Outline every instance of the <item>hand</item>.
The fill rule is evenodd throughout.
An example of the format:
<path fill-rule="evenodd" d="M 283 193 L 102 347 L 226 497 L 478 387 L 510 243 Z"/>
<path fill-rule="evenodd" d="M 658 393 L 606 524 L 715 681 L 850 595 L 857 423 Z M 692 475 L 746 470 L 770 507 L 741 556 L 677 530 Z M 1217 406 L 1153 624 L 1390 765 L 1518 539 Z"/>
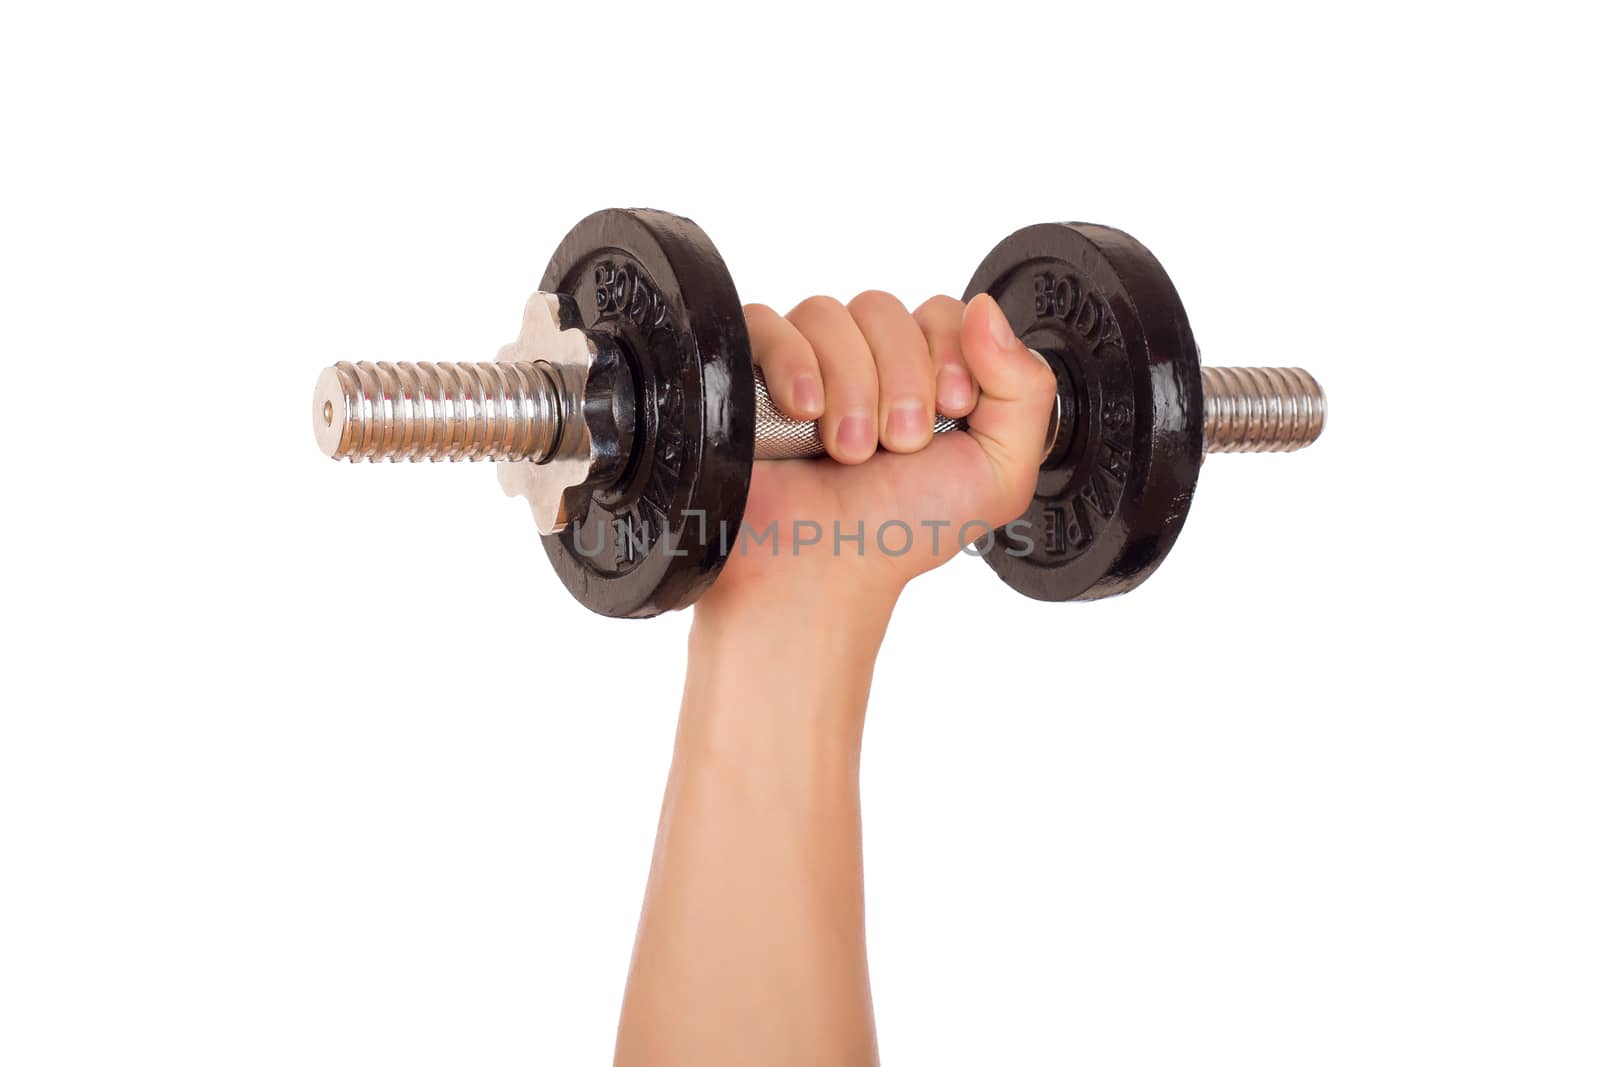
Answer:
<path fill-rule="evenodd" d="M 755 357 L 779 409 L 795 419 L 817 419 L 830 460 L 757 462 L 741 536 L 704 607 L 759 598 L 769 602 L 867 600 L 892 606 L 903 584 L 1024 513 L 1034 488 L 1056 387 L 1050 368 L 1017 340 L 999 307 L 985 293 L 966 306 L 951 297 L 934 297 L 912 313 L 886 292 L 865 292 L 846 305 L 822 296 L 805 300 L 785 317 L 759 304 L 745 307 Z M 968 419 L 967 432 L 932 435 L 934 412 Z"/>

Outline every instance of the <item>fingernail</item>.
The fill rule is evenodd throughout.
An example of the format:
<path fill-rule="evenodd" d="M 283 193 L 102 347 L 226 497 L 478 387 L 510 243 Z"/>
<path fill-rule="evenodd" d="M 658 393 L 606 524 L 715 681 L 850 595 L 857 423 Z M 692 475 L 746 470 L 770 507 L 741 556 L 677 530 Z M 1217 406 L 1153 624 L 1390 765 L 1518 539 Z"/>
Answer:
<path fill-rule="evenodd" d="M 918 400 L 898 402 L 891 410 L 887 424 L 888 436 L 899 446 L 908 446 L 918 443 L 926 434 L 928 427 L 928 419 L 925 407 Z"/>
<path fill-rule="evenodd" d="M 793 384 L 792 401 L 800 414 L 814 418 L 822 413 L 823 406 L 823 396 L 820 384 L 815 378 L 809 375 L 803 375 L 795 379 Z"/>
<path fill-rule="evenodd" d="M 971 385 L 970 378 L 966 372 L 954 366 L 946 366 L 939 371 L 937 392 L 942 406 L 948 410 L 962 410 L 971 403 Z"/>
<path fill-rule="evenodd" d="M 874 435 L 872 419 L 866 414 L 857 412 L 847 415 L 842 419 L 839 427 L 837 439 L 839 449 L 848 455 L 862 457 L 869 455 L 874 449 Z"/>
<path fill-rule="evenodd" d="M 1011 349 L 1017 342 L 1015 334 L 998 304 L 991 301 L 991 306 L 989 310 L 989 327 L 992 338 L 997 347 L 1003 351 Z"/>

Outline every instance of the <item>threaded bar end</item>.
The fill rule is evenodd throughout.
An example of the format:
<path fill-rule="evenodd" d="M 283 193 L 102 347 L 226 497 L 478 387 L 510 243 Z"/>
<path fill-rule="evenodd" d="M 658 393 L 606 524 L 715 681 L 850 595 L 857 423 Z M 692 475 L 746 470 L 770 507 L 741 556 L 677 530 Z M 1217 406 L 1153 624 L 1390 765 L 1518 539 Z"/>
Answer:
<path fill-rule="evenodd" d="M 528 460 L 539 462 L 549 458 L 560 438 L 562 413 L 557 383 L 550 365 L 540 362 L 430 363 L 341 362 L 322 372 L 313 399 L 313 426 L 320 446 L 331 458 L 359 461 Z"/>
<path fill-rule="evenodd" d="M 1203 367 L 1201 371 L 1204 400 L 1204 436 L 1206 452 L 1285 452 L 1300 449 L 1314 442 L 1323 430 L 1326 418 L 1326 400 L 1320 386 L 1310 374 L 1300 368 L 1234 367 Z"/>

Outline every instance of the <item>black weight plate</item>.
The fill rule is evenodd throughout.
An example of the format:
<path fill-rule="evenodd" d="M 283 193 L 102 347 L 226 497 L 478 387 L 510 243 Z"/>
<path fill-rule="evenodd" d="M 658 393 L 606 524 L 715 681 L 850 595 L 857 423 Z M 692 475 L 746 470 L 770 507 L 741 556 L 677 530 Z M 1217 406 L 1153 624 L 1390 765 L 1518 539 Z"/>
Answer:
<path fill-rule="evenodd" d="M 707 236 L 690 220 L 653 210 L 605 210 L 580 221 L 555 250 L 540 289 L 574 297 L 586 328 L 613 336 L 633 372 L 638 406 L 632 454 L 615 483 L 596 492 L 583 521 L 542 539 L 553 566 L 570 592 L 584 605 L 606 616 L 642 618 L 687 606 L 706 590 L 721 570 L 743 514 L 752 469 L 755 413 L 753 366 L 742 306 L 725 264 Z"/>
<path fill-rule="evenodd" d="M 1108 227 L 1077 223 L 1032 225 L 1007 237 L 983 260 L 966 292 L 967 301 L 986 291 L 997 300 L 1021 339 L 1050 360 L 1061 383 L 1064 410 L 1072 419 L 1043 468 L 1020 535 L 1000 535 L 986 558 L 1007 584 L 1032 598 L 1052 601 L 1097 599 L 1130 591 L 1155 571 L 1173 544 L 1187 515 L 1203 455 L 1203 403 L 1198 351 L 1178 295 L 1156 258 L 1129 235 Z"/>

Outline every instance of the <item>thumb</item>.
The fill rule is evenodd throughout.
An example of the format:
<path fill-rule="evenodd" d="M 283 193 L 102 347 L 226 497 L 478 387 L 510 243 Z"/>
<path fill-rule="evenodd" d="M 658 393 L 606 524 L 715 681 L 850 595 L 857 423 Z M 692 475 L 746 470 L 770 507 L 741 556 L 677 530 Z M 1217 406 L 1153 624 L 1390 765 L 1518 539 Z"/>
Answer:
<path fill-rule="evenodd" d="M 969 302 L 964 314 L 961 335 L 963 357 L 978 386 L 979 400 L 967 420 L 969 433 L 976 439 L 989 461 L 995 478 L 996 523 L 1008 522 L 1025 512 L 1036 485 L 1051 414 L 1056 406 L 1057 387 L 1054 373 L 1044 360 L 1021 343 L 995 300 L 985 292 Z"/>

